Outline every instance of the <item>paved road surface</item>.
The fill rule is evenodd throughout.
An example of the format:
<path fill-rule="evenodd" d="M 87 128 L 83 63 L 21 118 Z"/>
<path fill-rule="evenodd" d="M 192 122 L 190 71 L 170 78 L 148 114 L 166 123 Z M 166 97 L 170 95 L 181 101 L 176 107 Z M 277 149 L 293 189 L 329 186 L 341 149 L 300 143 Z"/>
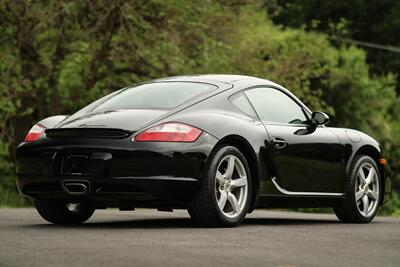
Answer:
<path fill-rule="evenodd" d="M 133 212 L 120 212 L 116 210 L 100 210 L 84 225 L 73 227 L 51 225 L 43 221 L 33 209 L 0 209 L 0 266 L 66 266 L 70 267 L 77 266 L 160 266 L 204 266 L 208 267 L 221 266 L 270 266 L 289 267 L 302 266 L 306 267 L 317 266 L 350 266 L 375 267 L 400 266 L 400 219 L 385 217 L 377 218 L 373 223 L 365 225 L 340 224 L 333 215 L 323 215 L 281 212 L 257 211 L 247 217 L 243 225 L 237 228 L 213 229 L 194 228 L 185 210 L 171 213 L 163 213 L 150 210 L 137 210 Z"/>

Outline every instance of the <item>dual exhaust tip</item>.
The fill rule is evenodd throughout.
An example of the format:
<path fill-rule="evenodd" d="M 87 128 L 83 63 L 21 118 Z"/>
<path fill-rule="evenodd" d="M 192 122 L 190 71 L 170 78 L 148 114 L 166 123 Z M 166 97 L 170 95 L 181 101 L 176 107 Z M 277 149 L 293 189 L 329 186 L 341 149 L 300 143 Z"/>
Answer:
<path fill-rule="evenodd" d="M 87 196 L 89 193 L 90 185 L 89 181 L 85 180 L 79 181 L 81 180 L 65 180 L 61 183 L 64 190 L 67 194 L 74 196 Z"/>

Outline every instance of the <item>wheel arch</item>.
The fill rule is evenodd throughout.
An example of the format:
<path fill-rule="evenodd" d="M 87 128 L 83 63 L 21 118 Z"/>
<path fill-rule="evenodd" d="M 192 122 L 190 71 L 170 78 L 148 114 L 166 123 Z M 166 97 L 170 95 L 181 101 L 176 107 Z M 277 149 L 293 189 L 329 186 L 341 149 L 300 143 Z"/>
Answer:
<path fill-rule="evenodd" d="M 385 176 L 385 170 L 384 165 L 380 164 L 381 152 L 375 147 L 371 145 L 362 145 L 356 152 L 353 157 L 353 159 L 358 155 L 363 155 L 370 156 L 375 162 L 378 168 L 381 179 L 382 185 L 380 189 L 380 204 L 382 204 L 384 199 L 385 191 L 385 185 L 386 181 Z"/>
<path fill-rule="evenodd" d="M 257 197 L 260 185 L 260 168 L 258 164 L 257 156 L 252 146 L 246 139 L 239 135 L 232 134 L 224 137 L 218 141 L 214 149 L 223 145 L 227 145 L 234 146 L 242 152 L 246 159 L 249 165 L 251 174 L 252 182 L 252 191 L 251 202 L 250 206 L 249 213 L 255 209 Z"/>

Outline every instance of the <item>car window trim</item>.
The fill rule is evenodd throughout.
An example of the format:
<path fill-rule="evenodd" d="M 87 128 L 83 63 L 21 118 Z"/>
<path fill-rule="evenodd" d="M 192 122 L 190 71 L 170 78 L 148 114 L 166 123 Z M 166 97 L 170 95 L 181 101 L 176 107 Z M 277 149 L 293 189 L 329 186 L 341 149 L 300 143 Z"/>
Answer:
<path fill-rule="evenodd" d="M 310 109 L 303 103 L 299 100 L 295 98 L 287 92 L 284 90 L 288 90 L 287 89 L 283 89 L 276 86 L 270 85 L 255 85 L 241 90 L 245 96 L 248 100 L 253 109 L 257 115 L 259 120 L 265 124 L 268 125 L 277 125 L 286 126 L 299 127 L 310 126 L 311 114 L 312 113 Z M 275 89 L 283 93 L 287 96 L 298 105 L 301 109 L 307 120 L 307 122 L 302 124 L 293 124 L 280 122 L 268 121 L 262 120 L 260 116 L 254 107 L 252 103 L 248 97 L 244 92 L 250 90 L 254 89 L 258 89 L 257 88 Z"/>
<path fill-rule="evenodd" d="M 244 92 L 244 90 L 240 90 L 228 96 L 227 99 L 229 102 L 235 109 L 236 110 L 242 114 L 252 119 L 258 120 L 258 121 L 262 122 L 258 114 L 254 108 L 252 104 Z M 234 104 L 233 105 L 232 99 L 236 97 L 240 97 L 240 95 L 244 96 L 247 101 L 249 104 L 254 114 L 254 116 L 252 116 L 249 114 L 247 114 L 241 110 Z"/>

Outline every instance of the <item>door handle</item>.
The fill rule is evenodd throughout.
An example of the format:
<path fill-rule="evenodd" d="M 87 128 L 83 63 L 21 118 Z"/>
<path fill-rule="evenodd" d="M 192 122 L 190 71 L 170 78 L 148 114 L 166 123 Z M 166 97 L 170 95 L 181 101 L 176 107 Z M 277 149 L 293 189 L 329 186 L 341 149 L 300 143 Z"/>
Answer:
<path fill-rule="evenodd" d="M 283 138 L 273 137 L 272 140 L 274 147 L 279 150 L 284 148 L 288 145 L 287 144 L 286 140 L 282 139 Z"/>

